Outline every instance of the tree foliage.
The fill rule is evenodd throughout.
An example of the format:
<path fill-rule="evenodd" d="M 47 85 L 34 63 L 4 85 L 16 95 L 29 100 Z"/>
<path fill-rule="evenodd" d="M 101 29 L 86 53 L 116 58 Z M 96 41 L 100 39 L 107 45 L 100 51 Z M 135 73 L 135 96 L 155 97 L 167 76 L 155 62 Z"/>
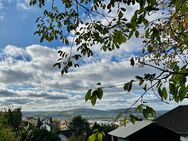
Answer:
<path fill-rule="evenodd" d="M 87 138 L 83 135 L 75 136 L 77 135 L 74 135 L 70 136 L 71 137 L 67 140 L 70 141 L 85 141 L 86 139 Z"/>
<path fill-rule="evenodd" d="M 22 117 L 21 108 L 16 108 L 11 111 L 11 109 L 8 110 L 8 118 L 7 116 L 8 120 L 8 124 L 12 127 L 14 127 L 12 128 L 16 131 L 18 131 L 22 121 Z"/>
<path fill-rule="evenodd" d="M 18 134 L 18 130 L 20 126 L 20 118 L 21 120 L 20 113 L 21 113 L 20 108 L 16 108 L 12 110 L 10 109 L 9 108 L 8 112 L 2 112 L 1 110 L 0 115 L 0 141 L 20 141 L 21 139 L 20 135 Z"/>
<path fill-rule="evenodd" d="M 90 132 L 89 122 L 85 119 L 80 116 L 76 116 L 70 121 L 69 128 L 71 131 L 72 129 L 73 135 L 74 135 L 78 137 L 78 136 L 85 135 L 87 136 L 88 134 L 88 132 Z"/>
<path fill-rule="evenodd" d="M 0 126 L 0 141 L 20 141 L 19 136 L 18 138 L 16 134 L 10 127 L 6 127 Z"/>
<path fill-rule="evenodd" d="M 139 55 L 131 59 L 130 62 L 131 66 L 137 65 L 140 67 L 148 66 L 157 70 L 153 73 L 148 72 L 142 76 L 137 76 L 129 82 L 125 83 L 124 88 L 125 91 L 132 91 L 132 85 L 139 85 L 145 91 L 131 107 L 143 98 L 148 91 L 153 91 L 156 96 L 162 101 L 168 100 L 172 100 L 179 102 L 187 98 L 188 86 L 187 88 L 186 80 L 188 73 L 187 53 L 188 45 L 188 0 L 108 0 L 61 0 L 62 7 L 58 5 L 52 0 L 52 8 L 44 11 L 43 15 L 37 19 L 37 25 L 38 29 L 35 33 L 41 37 L 41 41 L 46 40 L 50 42 L 54 40 L 61 40 L 63 44 L 71 46 L 71 44 L 67 38 L 71 33 L 75 33 L 74 38 L 74 42 L 77 47 L 77 54 L 68 53 L 63 51 L 58 52 L 60 57 L 54 65 L 61 69 L 61 74 L 67 73 L 71 67 L 79 67 L 78 60 L 84 56 L 89 57 L 93 55 L 93 51 L 92 47 L 95 45 L 100 45 L 102 51 L 111 51 L 119 48 L 131 38 L 142 38 L 143 46 Z M 103 97 L 103 92 L 104 86 L 100 83 L 95 90 L 88 90 L 85 97 L 86 101 L 90 100 L 93 105 Z M 143 112 L 144 117 L 148 118 L 149 115 L 155 115 L 154 110 L 150 107 L 142 103 L 136 108 Z M 126 10 L 133 5 L 138 5 L 130 19 Z M 31 5 L 38 3 L 40 7 L 45 6 L 45 0 L 31 0 Z M 88 19 L 84 20 L 82 15 L 84 11 Z M 160 14 L 155 20 L 152 16 L 157 13 Z M 134 116 L 131 116 L 133 121 L 135 120 Z M 104 23 L 101 19 L 105 19 Z"/>
<path fill-rule="evenodd" d="M 100 130 L 96 129 L 93 131 L 93 134 L 89 136 L 88 141 L 103 141 L 103 138 L 105 135 L 103 131 L 98 131 Z"/>
<path fill-rule="evenodd" d="M 40 129 L 37 127 L 32 126 L 32 124 L 26 121 L 22 121 L 22 115 L 21 108 L 16 108 L 10 109 L 9 107 L 8 112 L 0 112 L 0 141 L 60 141 L 60 139 L 57 134 L 56 132 L 52 131 L 51 132 L 44 129 Z M 38 121 L 40 120 L 39 118 Z M 41 126 L 41 123 L 40 124 Z M 39 124 L 38 125 L 39 127 Z"/>
<path fill-rule="evenodd" d="M 48 130 L 42 129 L 34 128 L 36 129 L 33 129 L 29 135 L 29 141 L 60 141 L 61 140 L 55 133 L 47 131 Z"/>
<path fill-rule="evenodd" d="M 111 139 L 111 137 L 108 133 L 113 130 L 117 128 L 118 127 L 116 127 L 113 125 L 100 125 L 96 123 L 95 122 L 91 129 L 92 132 L 88 139 L 90 141 L 110 141 Z"/>

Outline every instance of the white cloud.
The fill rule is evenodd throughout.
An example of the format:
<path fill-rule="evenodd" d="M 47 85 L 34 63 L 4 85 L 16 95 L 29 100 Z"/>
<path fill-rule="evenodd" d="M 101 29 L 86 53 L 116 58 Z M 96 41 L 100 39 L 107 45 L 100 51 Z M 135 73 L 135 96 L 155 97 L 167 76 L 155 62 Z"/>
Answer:
<path fill-rule="evenodd" d="M 15 56 L 15 57 L 19 55 L 23 55 L 24 57 L 25 52 L 22 48 L 18 48 L 18 47 L 10 45 L 7 45 L 3 50 L 4 53 L 8 56 Z"/>
<path fill-rule="evenodd" d="M 103 53 L 96 49 L 95 48 L 96 55 L 91 58 L 87 58 L 83 59 L 84 62 L 81 67 L 75 70 L 71 71 L 65 76 L 60 76 L 60 70 L 52 67 L 58 58 L 57 53 L 58 50 L 38 45 L 33 45 L 22 48 L 10 45 L 7 45 L 2 51 L 1 56 L 2 60 L 0 64 L 0 89 L 2 89 L 0 93 L 4 93 L 0 100 L 3 103 L 7 105 L 14 104 L 21 105 L 24 110 L 33 110 L 40 106 L 40 110 L 55 110 L 69 109 L 81 107 L 88 107 L 92 108 L 91 103 L 84 101 L 85 92 L 90 88 L 95 88 L 95 84 L 100 81 L 105 86 L 115 85 L 126 82 L 132 79 L 135 75 L 142 74 L 146 72 L 153 72 L 152 68 L 145 68 L 131 67 L 129 63 L 129 53 L 123 48 L 114 52 Z M 126 108 L 130 106 L 135 100 L 141 92 L 139 87 L 134 87 L 134 91 L 130 93 L 125 92 L 121 86 L 110 89 L 106 88 L 105 90 L 104 98 L 96 104 L 95 108 L 103 109 Z M 154 95 L 146 96 L 147 100 L 151 102 L 150 104 L 155 106 L 160 104 L 150 101 L 158 101 Z M 113 61 L 114 56 L 119 56 L 117 61 Z M 67 47 L 62 47 L 61 49 L 69 51 Z M 6 98 L 4 95 L 7 93 Z M 12 97 L 14 94 L 14 100 Z"/>
<path fill-rule="evenodd" d="M 2 1 L 0 1 L 0 10 L 4 7 L 4 3 L 3 5 Z"/>
<path fill-rule="evenodd" d="M 30 4 L 29 6 L 30 0 L 0 0 L 0 10 L 5 7 L 5 8 L 11 6 L 11 8 L 16 8 L 20 10 L 25 10 L 23 11 L 28 10 L 34 9 L 34 6 L 30 6 Z"/>
<path fill-rule="evenodd" d="M 22 1 L 18 0 L 17 4 L 17 8 L 21 10 L 30 10 L 32 8 L 29 4 L 29 1 L 31 0 L 23 0 L 25 1 L 21 0 Z"/>
<path fill-rule="evenodd" d="M 1 15 L 0 18 L 0 22 L 4 21 L 4 16 Z"/>

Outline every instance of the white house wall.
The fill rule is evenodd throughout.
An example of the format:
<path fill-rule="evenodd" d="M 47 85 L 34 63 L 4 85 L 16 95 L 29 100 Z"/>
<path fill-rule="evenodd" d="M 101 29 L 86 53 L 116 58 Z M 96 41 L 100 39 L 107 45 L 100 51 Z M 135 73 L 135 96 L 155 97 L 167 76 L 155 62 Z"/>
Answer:
<path fill-rule="evenodd" d="M 181 136 L 180 139 L 180 141 L 188 141 L 188 137 L 186 136 Z"/>

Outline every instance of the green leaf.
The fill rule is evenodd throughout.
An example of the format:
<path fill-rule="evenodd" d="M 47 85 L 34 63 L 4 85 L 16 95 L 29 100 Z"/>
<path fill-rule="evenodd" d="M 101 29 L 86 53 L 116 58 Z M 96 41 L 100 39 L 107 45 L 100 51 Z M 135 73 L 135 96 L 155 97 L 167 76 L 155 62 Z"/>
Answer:
<path fill-rule="evenodd" d="M 123 123 L 125 127 L 127 123 L 127 119 L 125 115 L 124 118 Z"/>
<path fill-rule="evenodd" d="M 95 129 L 94 128 L 93 133 L 98 133 L 100 131 L 97 129 Z"/>
<path fill-rule="evenodd" d="M 121 10 L 118 15 L 118 18 L 121 19 L 122 18 L 124 14 L 123 14 Z"/>
<path fill-rule="evenodd" d="M 40 43 L 42 43 L 44 41 L 44 37 L 43 35 L 40 39 Z"/>
<path fill-rule="evenodd" d="M 147 80 L 151 80 L 152 81 L 155 77 L 156 74 L 152 74 L 148 73 L 146 74 L 144 74 L 144 78 Z"/>
<path fill-rule="evenodd" d="M 169 88 L 170 92 L 172 95 L 176 95 L 178 93 L 176 85 L 173 83 L 169 83 Z"/>
<path fill-rule="evenodd" d="M 143 110 L 143 106 L 145 105 L 141 104 L 136 107 L 136 112 L 142 112 Z"/>
<path fill-rule="evenodd" d="M 125 83 L 124 88 L 124 90 L 128 91 L 129 93 L 132 88 L 132 84 L 133 80 L 129 81 L 131 82 Z"/>
<path fill-rule="evenodd" d="M 89 136 L 88 141 L 96 141 L 96 134 L 93 134 Z"/>
<path fill-rule="evenodd" d="M 186 89 L 185 84 L 182 84 L 179 91 L 179 98 L 181 102 L 185 97 L 187 93 L 187 87 Z"/>
<path fill-rule="evenodd" d="M 138 119 L 137 117 L 131 114 L 130 113 L 129 119 L 130 117 L 130 120 L 134 125 L 135 123 Z"/>
<path fill-rule="evenodd" d="M 98 133 L 97 136 L 98 141 L 102 141 L 103 139 L 103 134 L 102 133 Z"/>
<path fill-rule="evenodd" d="M 144 110 L 143 108 L 143 114 L 144 118 L 148 119 L 150 117 L 155 118 L 156 114 L 156 113 L 154 109 L 148 106 L 146 106 Z"/>
<path fill-rule="evenodd" d="M 149 30 L 148 28 L 145 32 L 145 37 L 148 38 L 149 36 Z"/>
<path fill-rule="evenodd" d="M 80 0 L 80 3 L 82 3 L 86 0 Z"/>
<path fill-rule="evenodd" d="M 139 85 L 141 86 L 144 82 L 143 78 L 141 81 L 140 79 Z"/>
<path fill-rule="evenodd" d="M 150 45 L 147 46 L 147 51 L 150 52 L 152 52 L 154 49 L 155 48 Z"/>
<path fill-rule="evenodd" d="M 187 7 L 187 3 L 185 1 L 183 5 L 182 5 L 180 10 L 183 15 L 187 14 L 186 13 Z"/>
<path fill-rule="evenodd" d="M 91 95 L 91 93 L 92 89 L 89 89 L 86 94 L 85 97 L 85 101 L 88 101 L 90 99 Z"/>
<path fill-rule="evenodd" d="M 115 121 L 119 119 L 122 115 L 122 112 L 119 112 L 115 119 Z"/>
<path fill-rule="evenodd" d="M 168 96 L 165 86 L 162 90 L 162 98 L 167 99 Z"/>
<path fill-rule="evenodd" d="M 101 100 L 103 96 L 103 89 L 102 88 L 98 88 L 97 90 L 98 94 L 97 92 L 97 97 Z"/>
<path fill-rule="evenodd" d="M 125 36 L 124 36 L 122 31 L 119 31 L 115 32 L 113 36 L 113 40 L 114 44 L 119 43 L 117 44 L 121 44 L 125 42 L 126 42 L 126 40 Z"/>
<path fill-rule="evenodd" d="M 143 88 L 146 92 L 147 88 L 147 84 L 146 83 L 143 87 Z"/>
<path fill-rule="evenodd" d="M 147 110 L 148 109 L 151 116 L 151 117 L 155 118 L 156 116 L 156 112 L 152 107 L 146 106 Z"/>
<path fill-rule="evenodd" d="M 91 102 L 93 106 L 96 104 L 97 97 L 95 96 L 97 95 L 92 95 L 90 99 L 91 99 Z"/>
<path fill-rule="evenodd" d="M 121 9 L 122 11 L 126 11 L 126 9 L 122 7 Z"/>
<path fill-rule="evenodd" d="M 97 85 L 101 85 L 101 82 L 98 82 Z"/>
<path fill-rule="evenodd" d="M 140 34 L 138 30 L 136 30 L 135 33 L 136 38 L 138 38 Z"/>
<path fill-rule="evenodd" d="M 134 30 L 132 30 L 129 34 L 128 38 L 129 40 L 132 36 L 134 32 Z"/>
<path fill-rule="evenodd" d="M 157 5 L 157 1 L 155 0 L 149 0 L 149 2 L 153 5 Z"/>
<path fill-rule="evenodd" d="M 144 118 L 148 119 L 149 115 L 149 111 L 147 109 L 143 109 L 143 114 Z"/>
<path fill-rule="evenodd" d="M 134 63 L 134 58 L 131 58 L 130 61 L 131 66 L 134 66 L 135 62 Z"/>
<path fill-rule="evenodd" d="M 56 63 L 52 66 L 54 67 L 58 66 L 59 70 L 61 67 L 61 63 Z"/>
<path fill-rule="evenodd" d="M 139 76 L 135 76 L 135 78 L 139 80 L 143 80 L 143 77 Z"/>
<path fill-rule="evenodd" d="M 175 2 L 178 0 L 171 0 L 170 3 L 170 5 L 175 5 Z"/>

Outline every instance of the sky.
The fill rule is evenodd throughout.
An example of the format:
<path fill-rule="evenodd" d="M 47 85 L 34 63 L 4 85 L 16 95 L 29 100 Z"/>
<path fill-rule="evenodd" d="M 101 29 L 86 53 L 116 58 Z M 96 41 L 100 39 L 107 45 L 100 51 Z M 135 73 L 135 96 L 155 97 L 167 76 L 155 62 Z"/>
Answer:
<path fill-rule="evenodd" d="M 91 108 L 104 110 L 122 108 L 128 108 L 139 96 L 143 92 L 140 87 L 135 86 L 133 91 L 129 93 L 124 91 L 122 87 L 115 87 L 112 89 L 108 88 L 104 89 L 104 96 L 102 100 L 97 102 L 96 106 L 92 106 L 90 102 L 85 102 L 84 97 L 87 90 L 91 88 L 95 88 L 96 83 L 101 82 L 105 86 L 111 86 L 127 82 L 134 78 L 135 75 L 143 74 L 146 72 L 151 72 L 156 71 L 151 68 L 139 68 L 130 66 L 130 58 L 136 54 L 141 48 L 141 40 L 133 38 L 125 44 L 123 44 L 121 48 L 112 52 L 101 52 L 98 46 L 94 46 L 94 56 L 90 58 L 83 58 L 82 61 L 81 67 L 72 71 L 64 76 L 61 76 L 59 69 L 53 68 L 53 64 L 57 61 L 58 57 L 57 53 L 59 49 L 70 51 L 69 47 L 65 46 L 59 41 L 40 43 L 39 37 L 33 35 L 36 30 L 36 25 L 35 21 L 37 17 L 39 17 L 44 9 L 39 8 L 36 6 L 30 7 L 27 0 L 0 0 L 0 103 L 2 106 L 21 106 L 23 111 L 44 111 L 67 110 L 77 108 Z M 156 109 L 171 109 L 178 105 L 171 101 L 170 104 L 166 104 L 160 101 L 153 93 L 149 92 L 146 95 L 144 99 L 148 104 Z M 136 5 L 128 9 L 127 13 L 130 15 L 136 7 Z M 46 7 L 50 6 L 49 1 Z M 72 48 L 75 50 L 76 46 Z"/>

